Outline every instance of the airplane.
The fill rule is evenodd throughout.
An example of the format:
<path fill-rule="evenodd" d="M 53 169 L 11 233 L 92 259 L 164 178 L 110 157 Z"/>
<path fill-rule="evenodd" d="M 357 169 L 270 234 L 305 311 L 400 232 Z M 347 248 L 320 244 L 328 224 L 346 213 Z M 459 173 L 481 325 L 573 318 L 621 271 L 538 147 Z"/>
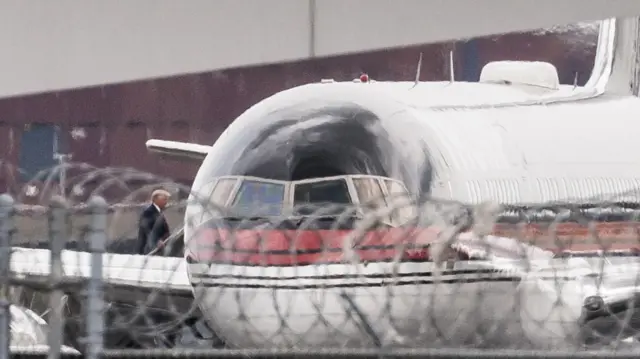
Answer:
<path fill-rule="evenodd" d="M 541 62 L 500 61 L 486 64 L 477 83 L 455 81 L 433 82 L 415 81 L 381 82 L 364 75 L 351 81 L 324 80 L 282 91 L 254 105 L 237 118 L 211 146 L 153 139 L 146 142 L 149 150 L 166 156 L 203 161 L 193 183 L 183 229 L 170 240 L 184 244 L 179 258 L 105 253 L 104 279 L 110 290 L 105 293 L 107 302 L 147 300 L 150 311 L 165 312 L 168 323 L 180 318 L 209 345 L 214 335 L 235 348 L 360 347 L 436 345 L 465 345 L 481 332 L 489 343 L 551 348 L 609 342 L 640 327 L 635 317 L 622 329 L 617 320 L 637 308 L 635 251 L 626 251 L 622 261 L 610 260 L 603 255 L 558 253 L 518 241 L 509 233 L 481 223 L 512 222 L 540 215 L 543 203 L 564 203 L 569 214 L 593 221 L 609 214 L 596 210 L 606 200 L 619 218 L 633 218 L 639 198 L 640 171 L 639 144 L 631 135 L 640 109 L 634 63 L 637 20 L 603 21 L 593 75 L 585 86 L 561 85 L 554 65 Z M 49 250 L 13 248 L 11 266 L 15 282 L 25 286 L 49 275 Z M 65 275 L 86 279 L 90 273 L 90 254 L 64 250 Z M 149 330 L 146 346 L 177 345 L 183 338 L 173 332 L 167 345 L 151 338 L 166 330 Z M 134 319 L 120 326 L 133 333 Z M 431 199 L 443 200 L 441 207 Z M 503 326 L 490 328 L 497 321 Z"/>

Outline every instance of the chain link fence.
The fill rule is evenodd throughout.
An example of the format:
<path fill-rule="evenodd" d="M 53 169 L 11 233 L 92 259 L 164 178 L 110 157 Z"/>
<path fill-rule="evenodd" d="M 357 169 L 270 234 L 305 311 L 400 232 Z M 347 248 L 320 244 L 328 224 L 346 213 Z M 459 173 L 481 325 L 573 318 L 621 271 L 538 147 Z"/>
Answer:
<path fill-rule="evenodd" d="M 69 164 L 42 173 L 29 183 L 0 198 L 0 358 L 15 356 L 56 358 L 60 356 L 115 357 L 443 357 L 592 357 L 631 357 L 640 347 L 635 337 L 640 326 L 637 282 L 640 266 L 638 205 L 630 200 L 635 194 L 570 202 L 515 206 L 488 203 L 473 205 L 435 199 L 416 200 L 395 196 L 357 205 L 307 205 L 286 216 L 240 216 L 170 180 L 129 169 L 98 169 L 87 165 Z M 164 215 L 173 231 L 162 248 L 149 255 L 135 255 L 139 216 L 152 191 L 160 187 L 174 193 Z M 53 180 L 63 170 L 68 181 L 62 187 Z M 405 220 L 401 225 L 390 220 L 403 210 Z"/>

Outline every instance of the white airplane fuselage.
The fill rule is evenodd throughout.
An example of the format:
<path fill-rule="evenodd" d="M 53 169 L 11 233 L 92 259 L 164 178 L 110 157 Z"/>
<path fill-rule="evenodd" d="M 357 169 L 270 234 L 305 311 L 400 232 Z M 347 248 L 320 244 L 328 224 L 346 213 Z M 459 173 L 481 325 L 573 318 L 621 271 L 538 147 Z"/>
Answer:
<path fill-rule="evenodd" d="M 214 196 L 218 178 L 251 176 L 294 184 L 297 163 L 329 155 L 349 175 L 364 174 L 401 181 L 411 196 L 419 198 L 430 197 L 472 204 L 488 201 L 512 205 L 558 201 L 639 200 L 634 190 L 640 185 L 640 142 L 631 135 L 639 125 L 640 103 L 639 98 L 598 94 L 590 88 L 563 86 L 548 88 L 518 84 L 443 82 L 410 83 L 356 82 L 310 84 L 283 91 L 253 106 L 238 118 L 212 147 L 195 179 L 192 198 Z M 634 271 L 616 271 L 623 267 L 612 265 L 601 286 L 593 281 L 599 270 L 581 258 L 569 262 L 552 258 L 549 252 L 527 246 L 531 268 L 520 257 L 506 258 L 485 253 L 482 260 L 461 261 L 438 276 L 432 261 L 345 263 L 337 260 L 295 265 L 298 253 L 288 253 L 289 262 L 253 262 L 232 250 L 225 258 L 200 256 L 192 241 L 197 227 L 210 218 L 202 204 L 192 204 L 185 217 L 185 252 L 189 277 L 202 312 L 213 329 L 231 345 L 239 347 L 376 346 L 374 336 L 387 344 L 416 345 L 457 345 L 477 342 L 479 333 L 504 344 L 520 340 L 537 347 L 579 342 L 585 316 L 584 299 L 599 295 L 607 304 L 634 297 Z M 360 131 L 364 128 L 384 157 L 378 162 L 362 154 Z M 331 125 L 358 122 L 362 126 L 347 137 L 349 129 L 337 130 Z M 232 206 L 243 182 L 238 181 L 223 204 Z M 493 244 L 515 246 L 518 241 L 492 236 Z M 336 134 L 338 144 L 333 153 L 327 130 Z M 294 194 L 284 198 L 284 206 L 293 208 Z M 344 157 L 359 163 L 356 167 L 348 165 Z M 359 147 L 350 153 L 349 146 Z"/>

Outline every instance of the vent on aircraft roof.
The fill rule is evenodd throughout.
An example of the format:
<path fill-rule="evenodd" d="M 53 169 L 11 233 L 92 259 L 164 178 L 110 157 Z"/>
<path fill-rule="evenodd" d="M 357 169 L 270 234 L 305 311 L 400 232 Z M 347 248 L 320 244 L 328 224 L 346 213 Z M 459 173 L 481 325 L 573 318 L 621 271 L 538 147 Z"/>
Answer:
<path fill-rule="evenodd" d="M 481 83 L 495 83 L 511 85 L 522 85 L 531 86 L 553 90 L 559 89 L 559 80 L 557 70 L 554 65 L 546 62 L 512 61 L 497 61 L 486 64 L 481 71 L 480 80 Z"/>

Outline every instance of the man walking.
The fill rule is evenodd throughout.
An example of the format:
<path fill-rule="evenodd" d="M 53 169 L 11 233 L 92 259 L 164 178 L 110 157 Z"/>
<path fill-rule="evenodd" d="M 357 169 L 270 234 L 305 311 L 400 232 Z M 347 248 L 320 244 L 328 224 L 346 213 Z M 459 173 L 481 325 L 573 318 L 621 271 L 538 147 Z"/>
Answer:
<path fill-rule="evenodd" d="M 160 189 L 153 191 L 151 198 L 152 203 L 142 212 L 139 218 L 138 243 L 137 253 L 142 255 L 150 253 L 155 250 L 154 255 L 163 255 L 164 241 L 170 236 L 170 229 L 163 213 L 162 213 L 170 197 L 170 192 Z"/>

